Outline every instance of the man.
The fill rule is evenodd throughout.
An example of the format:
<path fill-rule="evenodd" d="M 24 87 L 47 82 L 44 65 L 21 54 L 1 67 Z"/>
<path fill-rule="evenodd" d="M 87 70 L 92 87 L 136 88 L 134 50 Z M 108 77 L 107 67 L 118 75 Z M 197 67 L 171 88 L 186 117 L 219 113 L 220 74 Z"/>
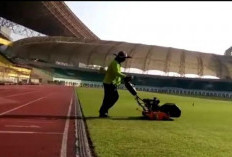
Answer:
<path fill-rule="evenodd" d="M 105 118 L 108 117 L 108 111 L 117 101 L 119 97 L 118 93 L 117 88 L 121 83 L 122 78 L 123 79 L 130 80 L 131 78 L 131 76 L 126 76 L 125 74 L 121 73 L 121 63 L 125 61 L 127 57 L 128 58 L 132 58 L 129 56 L 127 56 L 127 53 L 123 51 L 119 51 L 118 54 L 113 54 L 116 56 L 114 60 L 110 63 L 106 72 L 105 75 L 103 82 L 104 88 L 104 97 L 101 108 L 100 107 L 99 113 L 99 117 Z"/>

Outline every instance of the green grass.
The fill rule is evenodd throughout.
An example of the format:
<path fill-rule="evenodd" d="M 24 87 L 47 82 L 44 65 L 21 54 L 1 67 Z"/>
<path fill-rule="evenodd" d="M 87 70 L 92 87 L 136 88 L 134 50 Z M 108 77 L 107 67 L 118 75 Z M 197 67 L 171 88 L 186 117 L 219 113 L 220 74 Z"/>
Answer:
<path fill-rule="evenodd" d="M 227 101 L 219 100 L 189 97 L 171 95 L 145 92 L 137 92 L 141 98 L 151 98 L 155 96 L 159 98 L 162 104 L 168 102 L 174 102 L 182 109 L 182 116 L 172 121 L 161 121 L 141 120 L 139 117 L 141 116 L 141 112 L 135 109 L 139 107 L 133 97 L 127 90 L 119 90 L 120 98 L 113 108 L 109 112 L 111 119 L 101 119 L 97 118 L 99 109 L 101 105 L 103 97 L 103 89 L 83 88 L 77 88 L 77 92 L 81 103 L 84 114 L 87 120 L 87 124 L 96 154 L 100 157 L 232 157 L 232 105 L 231 101 Z M 192 105 L 194 101 L 194 106 Z"/>

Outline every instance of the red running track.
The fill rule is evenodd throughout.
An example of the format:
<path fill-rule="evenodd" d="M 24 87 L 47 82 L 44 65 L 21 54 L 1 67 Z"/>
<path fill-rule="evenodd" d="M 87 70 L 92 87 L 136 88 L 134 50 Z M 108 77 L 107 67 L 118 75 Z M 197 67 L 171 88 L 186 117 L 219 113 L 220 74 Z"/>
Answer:
<path fill-rule="evenodd" d="M 25 85 L 23 86 L 0 86 L 0 157 L 74 157 L 75 155 L 75 118 L 66 118 L 70 116 L 76 116 L 74 97 L 75 92 L 73 87 L 49 85 Z"/>

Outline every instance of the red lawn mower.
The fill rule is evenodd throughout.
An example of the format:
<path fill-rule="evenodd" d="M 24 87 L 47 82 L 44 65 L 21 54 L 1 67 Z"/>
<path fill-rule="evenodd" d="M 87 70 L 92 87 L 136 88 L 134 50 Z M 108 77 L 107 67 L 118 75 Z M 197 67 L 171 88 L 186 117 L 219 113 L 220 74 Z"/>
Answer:
<path fill-rule="evenodd" d="M 137 94 L 137 92 L 134 86 L 130 81 L 125 79 L 124 82 L 127 89 L 135 98 L 139 106 L 141 106 L 143 110 L 142 113 L 142 114 L 146 119 L 155 120 L 174 120 L 171 118 L 177 118 L 181 116 L 181 111 L 179 107 L 176 104 L 172 103 L 166 103 L 162 105 L 159 105 L 160 101 L 155 97 L 152 98 L 154 99 L 141 99 Z"/>

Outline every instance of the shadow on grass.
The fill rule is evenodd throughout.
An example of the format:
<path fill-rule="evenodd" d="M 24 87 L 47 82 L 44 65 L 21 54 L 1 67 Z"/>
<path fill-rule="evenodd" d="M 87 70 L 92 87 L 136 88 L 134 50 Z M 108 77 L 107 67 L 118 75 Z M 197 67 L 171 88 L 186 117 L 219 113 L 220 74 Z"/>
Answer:
<path fill-rule="evenodd" d="M 36 118 L 41 119 L 83 119 L 82 117 L 78 116 L 69 116 L 53 115 L 0 115 L 0 119 L 3 118 L 14 118 L 18 119 L 16 118 L 23 119 L 38 119 Z M 101 118 L 97 116 L 92 116 L 87 117 L 84 117 L 85 120 L 100 119 L 118 120 L 138 120 L 155 121 L 173 121 L 173 119 L 165 120 L 152 120 L 148 119 L 145 117 L 140 116 L 136 117 L 118 117 L 114 116 L 116 117 Z"/>
<path fill-rule="evenodd" d="M 96 117 L 85 117 L 86 120 L 99 119 L 103 119 L 118 120 L 139 120 L 154 121 L 172 121 L 175 119 L 163 120 L 151 120 L 144 117 L 139 116 L 141 117 L 114 117 L 102 118 L 98 117 L 94 116 Z"/>

